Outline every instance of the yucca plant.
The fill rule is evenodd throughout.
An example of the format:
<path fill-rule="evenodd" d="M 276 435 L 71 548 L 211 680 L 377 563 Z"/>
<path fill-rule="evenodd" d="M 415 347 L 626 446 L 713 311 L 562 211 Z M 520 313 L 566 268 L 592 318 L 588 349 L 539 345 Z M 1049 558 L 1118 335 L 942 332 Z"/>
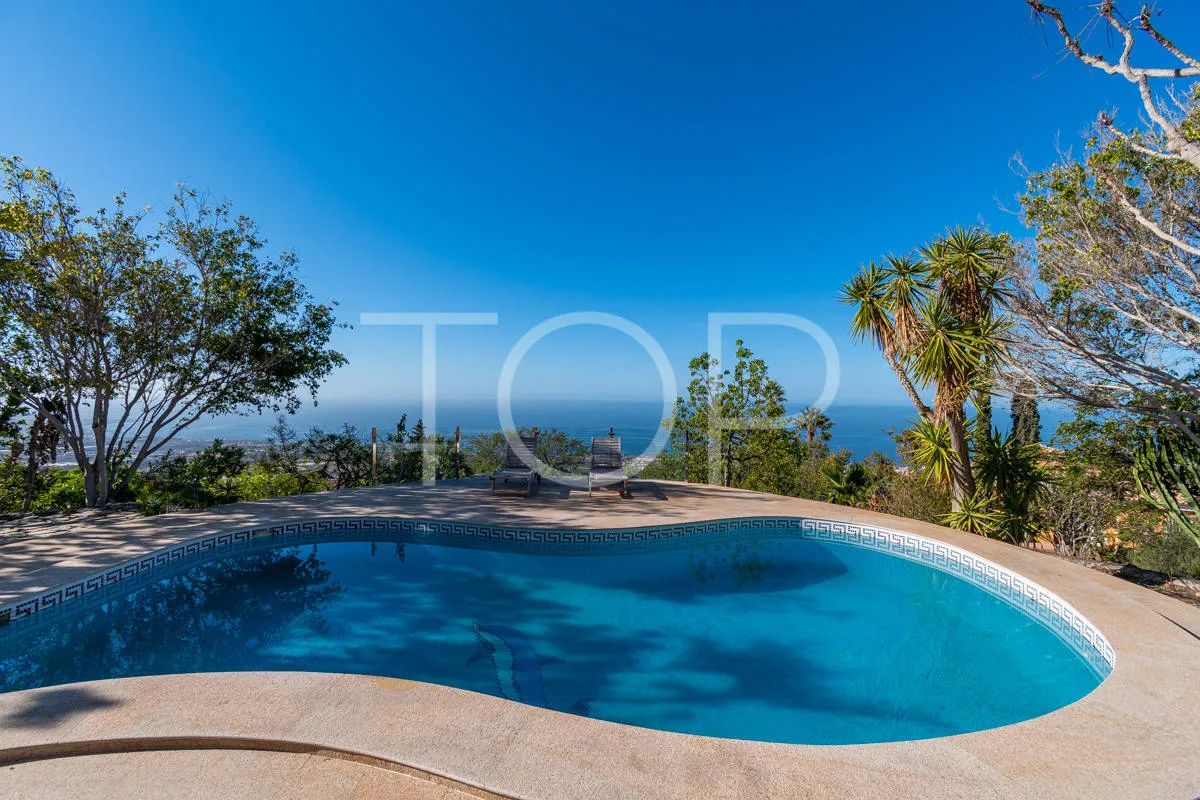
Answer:
<path fill-rule="evenodd" d="M 1192 537 L 1200 547 L 1200 523 L 1196 519 L 1197 499 L 1200 495 L 1200 447 L 1193 438 L 1181 433 L 1160 431 L 1147 437 L 1134 456 L 1133 478 L 1140 492 L 1149 503 L 1166 513 L 1177 526 Z M 1200 439 L 1200 426 L 1192 425 L 1192 433 Z"/>
<path fill-rule="evenodd" d="M 978 406 L 989 393 L 994 372 L 1005 360 L 1009 320 L 1002 310 L 1010 294 L 1006 277 L 1011 249 L 1008 239 L 977 228 L 957 228 L 919 249 L 914 256 L 886 256 L 884 266 L 871 263 L 844 285 L 840 300 L 855 307 L 850 333 L 857 340 L 871 340 L 880 350 L 925 423 L 946 428 L 953 459 L 937 458 L 937 466 L 950 469 L 948 487 L 955 507 L 976 492 L 965 403 L 973 398 Z M 917 387 L 934 389 L 932 408 L 921 398 Z"/>
<path fill-rule="evenodd" d="M 1004 516 L 993 506 L 993 498 L 986 493 L 980 492 L 963 499 L 958 508 L 946 515 L 943 521 L 951 527 L 966 532 L 993 537 Z"/>
<path fill-rule="evenodd" d="M 907 437 L 911 446 L 910 460 L 926 481 L 946 488 L 950 488 L 954 475 L 954 467 L 957 457 L 951 445 L 949 429 L 945 424 L 939 424 L 927 419 L 918 419 L 907 432 Z"/>
<path fill-rule="evenodd" d="M 994 429 L 979 438 L 975 455 L 976 505 L 986 505 L 995 515 L 988 527 L 982 527 L 985 521 L 980 517 L 970 515 L 948 521 L 953 528 L 968 524 L 973 530 L 993 538 L 1003 539 L 1015 544 L 1025 544 L 1035 538 L 1037 531 L 1033 511 L 1035 503 L 1046 494 L 1049 482 L 1049 475 L 1039 462 L 1041 453 L 1037 445 L 1024 443 L 1012 433 L 1005 435 Z"/>

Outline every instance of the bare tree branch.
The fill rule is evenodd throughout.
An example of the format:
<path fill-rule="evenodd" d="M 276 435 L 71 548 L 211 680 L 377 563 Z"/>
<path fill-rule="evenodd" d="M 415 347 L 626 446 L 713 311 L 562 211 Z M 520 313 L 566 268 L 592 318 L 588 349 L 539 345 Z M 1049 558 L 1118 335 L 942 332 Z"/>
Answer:
<path fill-rule="evenodd" d="M 1073 34 L 1059 9 L 1037 0 L 1025 0 L 1037 20 L 1047 16 L 1053 21 L 1068 51 L 1084 64 L 1106 73 L 1121 76 L 1136 85 L 1145 113 L 1159 130 L 1166 144 L 1165 152 L 1181 158 L 1200 170 L 1200 145 L 1189 140 L 1162 110 L 1154 95 L 1150 80 L 1169 80 L 1200 76 L 1200 61 L 1184 53 L 1150 23 L 1149 7 L 1143 6 L 1138 18 L 1140 27 L 1158 44 L 1183 64 L 1179 67 L 1171 68 L 1137 67 L 1131 61 L 1135 43 L 1135 32 L 1132 26 L 1122 22 L 1114 0 L 1103 0 L 1098 7 L 1098 15 L 1111 29 L 1120 35 L 1123 45 L 1120 55 L 1115 63 L 1098 53 L 1090 53 L 1085 50 L 1079 36 Z M 1099 118 L 1102 126 L 1111 121 L 1103 113 Z"/>

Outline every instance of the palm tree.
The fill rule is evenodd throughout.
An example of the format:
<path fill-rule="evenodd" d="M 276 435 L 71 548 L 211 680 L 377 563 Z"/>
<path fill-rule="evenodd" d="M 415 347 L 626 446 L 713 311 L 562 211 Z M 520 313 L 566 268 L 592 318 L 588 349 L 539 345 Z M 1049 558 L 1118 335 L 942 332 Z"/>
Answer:
<path fill-rule="evenodd" d="M 1001 312 L 1009 296 L 1007 281 L 1008 240 L 981 229 L 958 228 L 920 248 L 915 256 L 887 256 L 885 268 L 872 263 L 844 285 L 841 300 L 856 307 L 850 330 L 854 340 L 868 339 L 878 347 L 914 404 L 921 422 L 914 437 L 931 458 L 941 459 L 933 474 L 945 474 L 955 511 L 976 492 L 965 404 L 970 398 L 982 409 L 982 398 L 989 396 L 993 373 L 1004 362 L 1008 317 Z M 945 427 L 951 456 L 948 460 L 935 452 L 943 439 L 937 429 Z M 925 404 L 916 386 L 934 389 L 932 409 Z"/>
<path fill-rule="evenodd" d="M 814 407 L 809 407 L 796 416 L 795 423 L 799 430 L 803 431 L 810 450 L 815 450 L 819 443 L 828 442 L 831 438 L 831 432 L 833 425 L 832 419 L 822 411 Z"/>
<path fill-rule="evenodd" d="M 867 507 L 879 484 L 879 480 L 873 477 L 865 466 L 858 462 L 851 463 L 833 462 L 822 467 L 821 472 L 827 483 L 823 499 L 828 502 L 857 507 Z"/>

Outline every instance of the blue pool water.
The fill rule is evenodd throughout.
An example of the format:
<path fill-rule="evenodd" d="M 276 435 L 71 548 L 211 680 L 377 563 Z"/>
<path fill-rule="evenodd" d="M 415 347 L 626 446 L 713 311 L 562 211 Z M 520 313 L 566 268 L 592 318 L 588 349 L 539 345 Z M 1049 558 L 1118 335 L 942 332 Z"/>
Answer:
<path fill-rule="evenodd" d="M 222 670 L 296 670 L 363 673 L 439 683 L 596 718 L 684 733 L 791 743 L 839 744 L 914 739 L 979 730 L 1039 716 L 1076 700 L 1096 687 L 1103 676 L 1061 638 L 1027 615 L 975 585 L 922 564 L 855 546 L 767 536 L 641 554 L 584 556 L 519 554 L 414 543 L 340 541 L 248 552 L 182 568 L 132 591 L 12 623 L 0 631 L 0 691 L 124 676 Z"/>

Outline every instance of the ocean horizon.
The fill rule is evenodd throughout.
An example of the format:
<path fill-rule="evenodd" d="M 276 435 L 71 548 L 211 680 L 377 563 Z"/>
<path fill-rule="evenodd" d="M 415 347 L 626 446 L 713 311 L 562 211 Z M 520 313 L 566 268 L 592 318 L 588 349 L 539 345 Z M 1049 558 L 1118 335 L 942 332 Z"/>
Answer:
<path fill-rule="evenodd" d="M 626 455 L 639 455 L 649 446 L 662 424 L 662 401 L 649 400 L 566 400 L 513 401 L 513 419 L 518 427 L 556 428 L 587 442 L 591 437 L 607 435 L 610 428 L 621 438 Z M 835 404 L 825 411 L 833 421 L 831 449 L 844 449 L 860 459 L 876 451 L 894 459 L 897 448 L 888 433 L 909 426 L 917 416 L 910 405 Z M 409 430 L 421 417 L 421 402 L 354 402 L 336 401 L 305 407 L 285 419 L 301 436 L 311 428 L 340 429 L 344 423 L 352 425 L 365 437 L 375 426 L 381 439 L 394 430 L 402 415 L 406 415 Z M 437 403 L 437 432 L 452 437 L 457 427 L 464 438 L 502 429 L 495 402 L 448 400 Z M 187 441 L 205 441 L 214 439 L 259 441 L 266 439 L 277 418 L 273 414 L 225 416 L 202 419 L 187 429 L 180 438 Z M 1043 440 L 1048 440 L 1058 423 L 1068 415 L 1060 409 L 1042 407 L 1041 411 Z M 992 424 L 1006 432 L 1010 424 L 1008 407 L 995 404 Z M 798 413 L 804 407 L 788 405 L 788 414 Z"/>

